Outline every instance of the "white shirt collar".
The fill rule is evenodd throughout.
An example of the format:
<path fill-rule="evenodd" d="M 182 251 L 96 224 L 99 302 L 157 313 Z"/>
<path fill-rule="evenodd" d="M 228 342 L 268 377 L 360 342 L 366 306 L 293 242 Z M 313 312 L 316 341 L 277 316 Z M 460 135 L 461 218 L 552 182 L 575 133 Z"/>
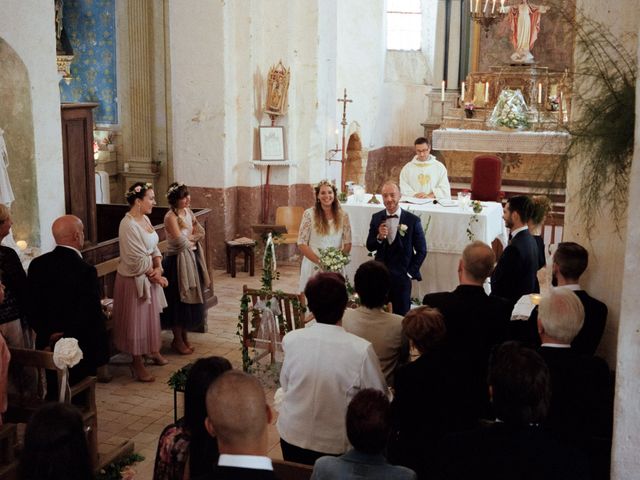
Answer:
<path fill-rule="evenodd" d="M 400 206 L 399 206 L 394 214 L 391 213 L 387 210 L 385 208 L 386 215 L 397 215 L 399 219 L 400 218 L 401 212 L 402 210 Z"/>
<path fill-rule="evenodd" d="M 511 236 L 514 237 L 519 233 L 522 231 L 527 230 L 528 230 L 528 226 L 526 225 L 525 225 L 521 227 L 513 230 L 511 230 Z"/>
<path fill-rule="evenodd" d="M 544 343 L 540 345 L 543 347 L 560 348 L 571 348 L 571 346 L 570 344 L 566 344 L 548 343 Z"/>
<path fill-rule="evenodd" d="M 273 471 L 272 461 L 269 457 L 250 455 L 243 455 L 221 454 L 218 461 L 218 466 L 233 467 Z"/>
<path fill-rule="evenodd" d="M 581 286 L 578 284 L 569 284 L 565 285 L 562 285 L 555 288 L 564 288 L 568 289 L 572 291 L 578 291 L 582 290 Z"/>
<path fill-rule="evenodd" d="M 80 258 L 84 258 L 82 256 L 82 254 L 79 250 L 74 247 L 66 245 L 61 245 L 57 244 L 57 247 L 60 247 L 69 249 L 74 251 L 78 254 Z"/>

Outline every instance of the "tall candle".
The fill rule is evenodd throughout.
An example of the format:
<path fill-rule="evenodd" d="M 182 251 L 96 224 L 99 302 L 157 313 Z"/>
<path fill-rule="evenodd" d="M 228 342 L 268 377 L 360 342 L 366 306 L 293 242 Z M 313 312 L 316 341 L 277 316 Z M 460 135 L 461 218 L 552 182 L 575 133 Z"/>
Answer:
<path fill-rule="evenodd" d="M 473 4 L 473 0 L 470 0 L 469 5 L 470 3 L 470 13 L 473 14 L 474 12 Z"/>
<path fill-rule="evenodd" d="M 483 13 L 487 13 L 486 12 L 488 6 L 489 0 L 485 0 L 484 8 L 483 9 Z"/>
<path fill-rule="evenodd" d="M 537 103 L 540 104 L 542 103 L 542 86 L 540 81 L 538 84 L 538 98 Z"/>
<path fill-rule="evenodd" d="M 491 13 L 493 15 L 495 10 L 496 0 L 493 0 L 492 4 L 492 8 Z"/>
<path fill-rule="evenodd" d="M 441 89 L 441 101 L 444 102 L 445 100 L 445 80 L 442 80 Z"/>
<path fill-rule="evenodd" d="M 466 85 L 464 81 L 463 81 L 461 85 L 461 97 L 463 104 L 464 102 L 466 90 Z"/>
<path fill-rule="evenodd" d="M 335 132 L 335 139 L 336 147 L 338 146 L 339 142 L 339 129 L 336 129 Z"/>
<path fill-rule="evenodd" d="M 479 0 L 476 0 L 475 5 L 475 11 L 476 13 L 479 12 Z"/>
<path fill-rule="evenodd" d="M 504 10 L 505 9 L 504 4 L 504 0 L 500 0 L 500 5 L 501 3 L 500 9 L 500 13 L 505 13 Z"/>
<path fill-rule="evenodd" d="M 489 94 L 489 84 L 488 80 L 485 84 L 485 88 L 484 103 L 487 104 L 488 104 Z"/>

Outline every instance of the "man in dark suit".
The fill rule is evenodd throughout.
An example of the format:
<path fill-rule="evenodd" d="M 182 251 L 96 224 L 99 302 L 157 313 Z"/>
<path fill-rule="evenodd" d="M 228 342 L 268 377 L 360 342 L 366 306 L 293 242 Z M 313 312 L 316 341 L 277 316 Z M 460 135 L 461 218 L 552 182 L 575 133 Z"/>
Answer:
<path fill-rule="evenodd" d="M 583 325 L 584 311 L 581 301 L 570 289 L 557 288 L 542 296 L 539 307 L 537 324 L 542 345 L 537 349 L 547 364 L 550 372 L 553 393 L 546 425 L 550 431 L 560 440 L 583 451 L 589 458 L 593 473 L 598 472 L 608 472 L 608 458 L 611 440 L 613 392 L 611 377 L 607 364 L 598 357 L 581 355 L 571 347 L 571 343 Z M 599 474 L 591 477 L 601 478 Z"/>
<path fill-rule="evenodd" d="M 572 290 L 578 297 L 582 303 L 585 313 L 583 326 L 571 342 L 571 347 L 577 354 L 594 355 L 602 337 L 605 327 L 608 311 L 607 306 L 602 302 L 592 297 L 582 289 L 579 283 L 580 277 L 588 266 L 588 253 L 585 248 L 575 242 L 563 242 L 558 245 L 553 257 L 552 272 L 552 285 Z M 529 334 L 534 344 L 539 346 L 540 342 L 537 332 L 537 321 L 538 311 L 536 308 L 529 319 Z"/>
<path fill-rule="evenodd" d="M 57 245 L 55 249 L 33 260 L 28 269 L 28 290 L 30 297 L 29 322 L 36 333 L 36 349 L 52 349 L 56 341 L 63 337 L 76 338 L 83 353 L 83 359 L 75 366 L 70 369 L 70 384 L 75 383 L 90 375 L 96 375 L 97 367 L 107 364 L 108 358 L 105 325 L 106 320 L 101 306 L 97 273 L 95 268 L 83 260 L 80 251 L 84 243 L 84 228 L 80 219 L 72 215 L 65 215 L 55 220 L 52 226 L 52 232 Z"/>
<path fill-rule="evenodd" d="M 275 479 L 272 463 L 267 454 L 269 445 L 267 425 L 273 420 L 273 412 L 267 403 L 263 388 L 255 377 L 236 370 L 231 370 L 224 373 L 209 387 L 206 398 L 207 415 L 205 426 L 208 432 L 217 439 L 220 455 L 214 473 L 210 478 L 218 480 L 245 479 Z M 210 477 L 200 477 L 204 480 Z"/>
<path fill-rule="evenodd" d="M 528 196 L 516 196 L 509 199 L 504 208 L 503 217 L 506 225 L 510 230 L 511 240 L 500 258 L 491 278 L 491 295 L 503 297 L 511 303 L 512 308 L 522 295 L 539 291 L 536 274 L 538 267 L 538 248 L 535 240 L 528 230 L 527 224 L 532 212 L 532 202 Z"/>
<path fill-rule="evenodd" d="M 389 270 L 392 279 L 389 297 L 393 307 L 393 313 L 404 316 L 411 306 L 411 280 L 421 280 L 420 268 L 427 254 L 427 248 L 424 233 L 419 217 L 399 207 L 400 193 L 399 187 L 394 182 L 386 182 L 383 186 L 381 192 L 386 209 L 373 215 L 371 221 L 366 245 L 368 250 L 375 253 L 375 259 L 384 263 Z"/>
<path fill-rule="evenodd" d="M 491 247 L 480 241 L 476 241 L 466 246 L 464 250 L 458 266 L 459 285 L 454 291 L 426 294 L 423 300 L 423 304 L 436 308 L 443 314 L 446 328 L 446 334 L 443 348 L 452 361 L 451 366 L 460 378 L 465 378 L 459 383 L 463 390 L 460 395 L 468 401 L 468 405 L 462 409 L 472 421 L 488 413 L 488 393 L 486 380 L 488 359 L 493 346 L 502 343 L 506 338 L 506 332 L 510 319 L 511 305 L 503 298 L 487 295 L 482 285 L 494 268 L 495 255 Z"/>
<path fill-rule="evenodd" d="M 528 479 L 563 480 L 588 478 L 586 459 L 580 453 L 560 443 L 546 432 L 540 425 L 544 420 L 548 410 L 551 397 L 551 381 L 548 368 L 538 353 L 515 342 L 503 343 L 492 355 L 489 367 L 489 384 L 497 422 L 467 432 L 448 435 L 440 445 L 440 454 L 436 456 L 439 465 L 436 474 L 429 478 L 456 480 L 475 478 L 489 478 L 497 480 Z"/>

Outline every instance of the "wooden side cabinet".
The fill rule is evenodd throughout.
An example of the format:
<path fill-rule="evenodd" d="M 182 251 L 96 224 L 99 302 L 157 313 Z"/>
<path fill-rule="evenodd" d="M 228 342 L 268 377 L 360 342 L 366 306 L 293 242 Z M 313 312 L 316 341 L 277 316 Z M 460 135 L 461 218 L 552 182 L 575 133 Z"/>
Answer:
<path fill-rule="evenodd" d="M 67 214 L 73 214 L 81 219 L 85 228 L 85 241 L 95 244 L 97 240 L 97 230 L 95 184 L 95 171 L 93 151 L 93 123 L 92 110 L 99 104 L 95 103 L 62 103 L 61 108 L 63 153 L 65 197 L 65 210 Z"/>

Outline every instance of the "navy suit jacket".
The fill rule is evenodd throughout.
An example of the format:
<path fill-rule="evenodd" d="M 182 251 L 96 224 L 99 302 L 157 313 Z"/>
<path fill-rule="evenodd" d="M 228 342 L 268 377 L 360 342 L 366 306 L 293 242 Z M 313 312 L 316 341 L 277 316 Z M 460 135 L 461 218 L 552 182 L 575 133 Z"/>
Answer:
<path fill-rule="evenodd" d="M 386 209 L 372 215 L 366 246 L 369 251 L 376 251 L 375 259 L 384 263 L 393 277 L 406 276 L 407 272 L 412 279 L 421 280 L 420 268 L 427 254 L 427 247 L 423 229 L 419 217 L 403 209 L 401 211 L 398 227 L 403 224 L 408 227 L 403 237 L 400 233 L 399 227 L 392 245 L 385 240 L 378 242 L 377 238 L 379 225 L 386 221 Z"/>
<path fill-rule="evenodd" d="M 491 277 L 491 295 L 498 296 L 506 299 L 513 305 L 525 294 L 533 293 L 539 290 L 536 273 L 538 269 L 538 247 L 535 240 L 528 230 L 523 230 L 515 235 L 501 256 Z"/>

